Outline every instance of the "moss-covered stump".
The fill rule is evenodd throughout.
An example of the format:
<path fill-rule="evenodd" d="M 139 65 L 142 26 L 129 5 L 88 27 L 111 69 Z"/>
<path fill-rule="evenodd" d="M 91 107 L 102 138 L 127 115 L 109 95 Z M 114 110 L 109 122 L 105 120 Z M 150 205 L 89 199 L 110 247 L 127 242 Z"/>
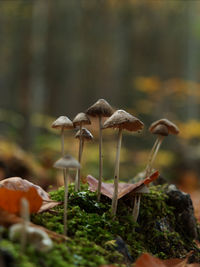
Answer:
<path fill-rule="evenodd" d="M 105 264 L 116 264 L 116 266 L 124 266 L 137 258 L 143 252 L 148 252 L 162 259 L 173 258 L 181 258 L 186 256 L 189 251 L 194 250 L 191 261 L 196 262 L 200 261 L 200 252 L 195 243 L 184 229 L 184 223 L 177 220 L 176 208 L 169 205 L 169 198 L 165 191 L 166 186 L 156 186 L 150 187 L 150 193 L 142 197 L 139 218 L 137 223 L 133 222 L 132 215 L 132 204 L 130 200 L 123 201 L 119 201 L 117 217 L 113 220 L 110 214 L 111 201 L 107 198 L 102 197 L 102 203 L 96 202 L 96 194 L 88 191 L 86 187 L 82 188 L 83 191 L 76 193 L 73 190 L 73 184 L 69 189 L 68 224 L 68 233 L 69 239 L 66 243 L 54 244 L 54 248 L 48 253 L 36 252 L 31 245 L 28 245 L 24 254 L 19 253 L 20 249 L 19 244 L 8 241 L 6 232 L 0 242 L 0 254 L 2 248 L 6 249 L 14 259 L 15 264 L 9 266 L 32 267 L 40 266 L 49 267 L 94 266 L 99 266 Z M 61 205 L 49 211 L 32 216 L 32 221 L 58 233 L 63 233 L 63 206 Z M 65 189 L 61 188 L 57 191 L 51 192 L 52 199 L 63 202 Z"/>

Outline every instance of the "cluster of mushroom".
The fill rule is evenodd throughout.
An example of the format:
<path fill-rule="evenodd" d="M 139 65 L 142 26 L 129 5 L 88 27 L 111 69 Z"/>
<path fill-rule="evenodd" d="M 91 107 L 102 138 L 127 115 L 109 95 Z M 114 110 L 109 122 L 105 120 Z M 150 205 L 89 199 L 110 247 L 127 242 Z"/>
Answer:
<path fill-rule="evenodd" d="M 57 161 L 54 165 L 54 167 L 63 169 L 63 172 L 65 184 L 64 216 L 64 232 L 66 235 L 67 229 L 67 212 L 66 214 L 67 206 L 68 185 L 67 172 L 68 168 L 73 168 L 77 169 L 75 184 L 75 191 L 80 190 L 80 167 L 82 154 L 83 152 L 84 140 L 92 140 L 93 138 L 92 134 L 87 129 L 82 127 L 85 125 L 91 124 L 90 120 L 88 116 L 97 117 L 99 122 L 99 172 L 97 194 L 98 201 L 100 200 L 102 179 L 102 130 L 108 128 L 113 128 L 118 129 L 118 138 L 114 174 L 114 191 L 112 199 L 112 214 L 115 215 L 117 210 L 118 194 L 119 173 L 120 153 L 122 138 L 122 130 L 127 130 L 133 132 L 139 132 L 143 129 L 144 125 L 140 120 L 124 110 L 116 110 L 115 112 L 107 101 L 103 99 L 100 99 L 85 111 L 85 113 L 78 113 L 72 122 L 67 117 L 61 116 L 52 124 L 52 127 L 61 129 L 61 144 L 62 158 Z M 149 177 L 152 172 L 152 166 L 164 137 L 170 133 L 173 134 L 178 134 L 179 130 L 176 125 L 165 119 L 161 119 L 152 124 L 149 129 L 151 133 L 158 135 L 158 137 L 151 151 L 146 169 L 146 173 L 145 177 Z M 79 127 L 76 137 L 79 138 L 79 150 L 78 161 L 68 155 L 64 156 L 64 129 L 69 129 Z M 139 205 L 140 198 L 135 198 L 135 207 Z M 101 119 L 106 117 L 107 118 L 103 124 Z M 133 211 L 137 213 L 137 209 Z"/>

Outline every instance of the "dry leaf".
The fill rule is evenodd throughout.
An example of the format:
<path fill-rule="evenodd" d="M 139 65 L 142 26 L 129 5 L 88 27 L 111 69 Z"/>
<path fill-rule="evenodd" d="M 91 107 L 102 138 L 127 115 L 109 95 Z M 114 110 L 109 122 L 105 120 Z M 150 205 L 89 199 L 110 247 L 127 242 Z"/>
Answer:
<path fill-rule="evenodd" d="M 184 259 L 176 259 L 162 260 L 152 256 L 146 252 L 139 257 L 133 266 L 136 267 L 200 267 L 200 264 L 187 264 L 188 259 L 191 254 L 190 252 L 187 257 Z"/>
<path fill-rule="evenodd" d="M 146 185 L 158 178 L 160 172 L 156 171 L 149 177 L 145 179 L 134 184 L 123 183 L 119 183 L 118 186 L 118 199 L 122 198 L 123 197 L 128 194 L 132 195 L 132 194 L 136 193 L 136 189 L 137 190 L 141 187 Z M 111 199 L 112 199 L 114 190 L 114 184 L 112 183 L 102 183 L 101 186 L 101 194 L 106 196 Z M 87 181 L 89 185 L 89 190 L 93 192 L 97 191 L 98 185 L 98 180 L 97 180 L 93 177 L 90 175 L 87 176 Z"/>
<path fill-rule="evenodd" d="M 27 180 L 23 179 L 19 177 L 11 177 L 0 181 L 0 207 L 10 212 L 16 213 L 16 215 L 19 211 L 20 203 L 19 203 L 21 198 L 24 197 L 29 201 L 30 208 L 30 212 L 42 212 L 54 207 L 59 204 L 61 203 L 50 200 L 48 193 L 45 191 L 39 186 L 32 183 Z M 8 207 L 5 206 L 7 205 Z"/>

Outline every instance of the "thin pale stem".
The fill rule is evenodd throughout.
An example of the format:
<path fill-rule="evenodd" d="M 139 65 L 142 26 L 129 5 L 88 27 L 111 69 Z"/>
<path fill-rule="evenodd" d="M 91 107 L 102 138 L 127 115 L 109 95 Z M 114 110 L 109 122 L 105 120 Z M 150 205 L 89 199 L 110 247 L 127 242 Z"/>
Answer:
<path fill-rule="evenodd" d="M 63 158 L 64 156 L 64 127 L 62 127 L 61 130 L 61 152 Z"/>
<path fill-rule="evenodd" d="M 112 215 L 116 215 L 118 199 L 118 191 L 119 175 L 119 170 L 120 158 L 120 154 L 122 138 L 122 129 L 119 129 L 118 136 L 117 149 L 115 163 L 114 180 L 114 189 L 112 201 L 112 207 L 111 211 Z"/>
<path fill-rule="evenodd" d="M 65 153 L 64 150 L 64 127 L 62 127 L 61 130 L 61 154 L 63 158 Z M 63 177 L 67 176 L 66 175 L 65 173 L 66 171 L 67 170 L 63 169 Z M 65 183 L 65 178 L 64 181 Z"/>
<path fill-rule="evenodd" d="M 21 216 L 23 220 L 23 227 L 21 235 L 21 251 L 24 252 L 25 250 L 26 245 L 27 241 L 27 232 L 26 234 L 28 224 L 30 220 L 29 205 L 28 201 L 24 198 L 22 198 L 21 201 Z"/>
<path fill-rule="evenodd" d="M 102 118 L 103 117 L 99 116 L 99 178 L 98 183 L 97 196 L 97 200 L 100 201 L 101 191 L 102 175 Z"/>
<path fill-rule="evenodd" d="M 64 235 L 68 236 L 67 235 L 67 214 L 68 198 L 68 169 L 63 169 L 65 170 L 64 173 L 65 173 L 64 180 L 65 180 L 64 182 L 65 186 L 64 199 L 64 221 L 63 219 L 64 223 Z"/>
<path fill-rule="evenodd" d="M 154 162 L 160 147 L 162 142 L 163 142 L 164 136 L 159 136 L 158 138 L 158 142 L 154 152 L 152 156 L 152 157 L 149 168 L 149 176 L 151 174 L 152 166 Z"/>
<path fill-rule="evenodd" d="M 139 195 L 135 195 L 134 203 L 133 214 L 133 219 L 136 223 L 139 215 L 140 204 L 141 194 L 137 194 Z"/>
<path fill-rule="evenodd" d="M 157 154 L 161 144 L 164 138 L 164 136 L 158 136 L 158 137 L 155 142 L 153 147 L 150 153 L 147 166 L 146 169 L 145 177 L 146 177 L 150 176 L 153 163 Z"/>
<path fill-rule="evenodd" d="M 79 145 L 79 149 L 78 160 L 80 164 L 81 162 L 82 146 L 82 139 L 83 141 L 82 136 L 82 124 L 80 124 L 80 134 Z M 76 173 L 75 184 L 75 192 L 79 191 L 80 189 L 80 169 L 77 169 Z"/>
<path fill-rule="evenodd" d="M 83 144 L 81 143 L 83 143 L 82 132 L 82 123 L 80 126 L 80 135 L 79 150 L 79 163 L 81 164 L 82 149 Z M 80 182 L 81 170 L 79 167 L 78 172 L 78 190 L 80 190 Z"/>
<path fill-rule="evenodd" d="M 149 172 L 148 174 L 149 171 L 149 168 L 152 158 L 154 152 L 156 147 L 159 140 L 158 138 L 157 138 L 152 148 L 148 158 L 148 161 L 145 172 L 145 177 L 148 177 L 149 176 Z"/>

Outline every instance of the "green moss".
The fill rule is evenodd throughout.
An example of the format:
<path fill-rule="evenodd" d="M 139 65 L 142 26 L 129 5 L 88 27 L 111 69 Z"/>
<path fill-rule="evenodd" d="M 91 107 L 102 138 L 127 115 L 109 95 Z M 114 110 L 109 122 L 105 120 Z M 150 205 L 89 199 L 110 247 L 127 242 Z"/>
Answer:
<path fill-rule="evenodd" d="M 110 214 L 110 206 L 111 202 L 107 197 L 102 197 L 101 203 L 96 202 L 96 193 L 88 191 L 87 186 L 83 186 L 82 191 L 77 193 L 73 192 L 73 184 L 69 188 L 68 223 L 68 235 L 70 239 L 67 243 L 59 244 L 55 244 L 51 252 L 45 254 L 37 252 L 32 248 L 28 246 L 26 252 L 23 256 L 19 254 L 19 245 L 6 241 L 11 252 L 14 256 L 17 262 L 21 262 L 19 266 L 28 267 L 35 267 L 40 265 L 47 267 L 55 266 L 59 267 L 76 266 L 97 266 L 114 263 L 120 266 L 125 266 L 126 259 L 117 249 L 116 243 L 114 241 L 118 235 L 122 238 L 127 245 L 130 253 L 134 260 L 143 252 L 149 252 L 163 259 L 175 257 L 183 257 L 192 249 L 197 249 L 192 241 L 182 234 L 180 224 L 180 231 L 175 231 L 176 227 L 176 222 L 173 208 L 166 204 L 167 196 L 164 192 L 162 186 L 150 187 L 150 193 L 142 197 L 138 223 L 133 222 L 132 217 L 132 213 L 131 200 L 119 201 L 118 212 L 114 221 Z M 58 233 L 63 233 L 63 204 L 54 208 L 54 212 L 46 212 L 32 216 L 32 221 Z M 59 201 L 63 201 L 64 195 L 64 188 L 51 192 L 51 198 Z M 199 257 L 198 251 L 196 250 Z"/>

